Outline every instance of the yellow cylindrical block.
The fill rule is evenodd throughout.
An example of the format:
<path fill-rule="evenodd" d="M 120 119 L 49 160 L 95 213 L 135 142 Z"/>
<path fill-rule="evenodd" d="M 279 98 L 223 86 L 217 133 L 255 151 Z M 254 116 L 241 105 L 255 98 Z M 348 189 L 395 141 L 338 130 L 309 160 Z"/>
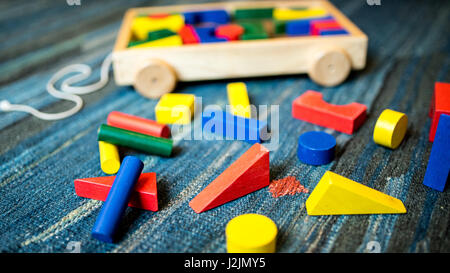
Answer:
<path fill-rule="evenodd" d="M 233 115 L 241 116 L 247 118 L 251 118 L 251 111 L 247 89 L 246 84 L 242 82 L 235 82 L 227 84 L 227 90 L 228 100 L 231 107 L 231 111 Z"/>
<path fill-rule="evenodd" d="M 227 253 L 274 253 L 276 245 L 277 227 L 275 223 L 269 218 L 265 216 L 257 214 L 244 214 L 231 219 L 226 227 L 226 233 Z"/>
<path fill-rule="evenodd" d="M 117 173 L 120 167 L 120 159 L 118 150 L 117 146 L 114 145 L 103 141 L 98 141 L 99 146 L 100 160 L 101 167 L 102 171 L 106 173 L 107 174 L 113 174 Z"/>
<path fill-rule="evenodd" d="M 378 144 L 392 149 L 396 149 L 402 141 L 406 133 L 407 129 L 408 119 L 406 114 L 389 109 L 385 109 L 380 115 L 375 125 L 373 136 L 374 142 Z"/>

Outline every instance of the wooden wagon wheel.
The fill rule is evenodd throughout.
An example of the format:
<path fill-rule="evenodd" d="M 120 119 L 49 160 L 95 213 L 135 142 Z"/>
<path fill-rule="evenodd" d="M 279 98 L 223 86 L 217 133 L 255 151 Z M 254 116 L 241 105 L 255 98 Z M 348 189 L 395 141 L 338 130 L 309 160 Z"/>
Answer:
<path fill-rule="evenodd" d="M 318 53 L 316 58 L 308 72 L 309 77 L 315 82 L 320 85 L 329 87 L 338 85 L 344 81 L 348 76 L 350 72 L 351 68 L 351 63 L 347 53 L 343 49 L 337 48 L 328 49 L 322 50 Z"/>
<path fill-rule="evenodd" d="M 177 80 L 176 74 L 174 70 L 171 66 L 164 62 L 159 60 L 152 60 L 146 65 L 140 69 L 136 75 L 134 83 L 134 87 L 136 91 L 145 97 L 153 99 L 161 97 L 164 94 L 171 92 L 175 87 Z"/>

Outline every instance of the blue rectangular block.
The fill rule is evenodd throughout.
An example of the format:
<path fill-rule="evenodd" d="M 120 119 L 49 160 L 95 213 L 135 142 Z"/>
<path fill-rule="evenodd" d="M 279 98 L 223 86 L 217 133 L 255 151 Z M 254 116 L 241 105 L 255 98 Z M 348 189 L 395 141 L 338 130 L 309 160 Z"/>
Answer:
<path fill-rule="evenodd" d="M 196 27 L 194 28 L 200 40 L 200 43 L 206 43 L 223 42 L 227 42 L 227 39 L 223 38 L 216 37 L 215 34 L 215 26 L 204 26 L 202 27 Z"/>
<path fill-rule="evenodd" d="M 267 132 L 267 122 L 255 119 L 236 116 L 220 110 L 211 110 L 209 109 L 202 112 L 202 128 L 203 132 L 214 133 L 226 137 L 227 139 L 238 140 L 243 140 L 252 143 L 258 143 L 262 142 L 261 136 Z"/>
<path fill-rule="evenodd" d="M 194 25 L 199 23 L 200 19 L 199 13 L 195 11 L 190 11 L 192 12 L 184 12 L 183 15 L 185 20 L 185 24 Z"/>
<path fill-rule="evenodd" d="M 129 200 L 135 185 L 142 171 L 144 165 L 141 160 L 133 156 L 126 156 L 123 160 L 112 186 L 97 218 L 91 233 L 93 237 L 99 240 L 110 243 L 114 242 L 114 235 L 118 227 L 118 225 L 128 205 Z"/>
<path fill-rule="evenodd" d="M 190 24 L 192 25 L 194 24 L 209 23 L 226 24 L 231 20 L 227 11 L 222 9 L 216 9 L 218 10 L 214 10 L 194 11 L 184 12 L 183 14 L 185 18 L 185 24 Z"/>
<path fill-rule="evenodd" d="M 440 191 L 444 191 L 445 185 L 449 178 L 450 166 L 450 115 L 441 114 L 437 128 L 436 133 L 431 152 L 423 182 L 423 184 L 436 190 Z"/>
<path fill-rule="evenodd" d="M 290 36 L 307 35 L 311 35 L 311 22 L 319 20 L 330 20 L 334 18 L 331 16 L 326 16 L 324 17 L 320 17 L 312 19 L 305 19 L 289 21 L 286 24 L 286 34 Z"/>
<path fill-rule="evenodd" d="M 200 16 L 201 18 L 201 23 L 206 23 L 210 22 L 220 24 L 225 24 L 229 23 L 230 19 L 229 15 L 227 11 L 222 9 L 218 9 L 216 10 L 212 10 L 202 11 Z"/>
<path fill-rule="evenodd" d="M 335 35 L 350 34 L 344 29 L 336 29 L 334 30 L 320 30 L 319 33 L 321 36 Z"/>

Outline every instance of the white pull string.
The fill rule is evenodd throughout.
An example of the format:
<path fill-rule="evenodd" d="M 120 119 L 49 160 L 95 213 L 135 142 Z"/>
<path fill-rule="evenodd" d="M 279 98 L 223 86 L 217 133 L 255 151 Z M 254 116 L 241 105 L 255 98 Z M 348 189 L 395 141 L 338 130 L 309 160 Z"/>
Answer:
<path fill-rule="evenodd" d="M 69 110 L 58 113 L 45 113 L 27 105 L 19 104 L 12 104 L 6 100 L 2 100 L 0 103 L 0 110 L 5 112 L 10 111 L 18 111 L 30 113 L 40 119 L 47 120 L 57 120 L 66 118 L 73 115 L 79 111 L 83 105 L 83 100 L 79 95 L 91 93 L 104 87 L 109 82 L 109 72 L 112 61 L 112 53 L 110 53 L 104 60 L 101 67 L 100 76 L 100 80 L 92 84 L 84 86 L 70 86 L 88 78 L 92 73 L 92 68 L 85 64 L 75 64 L 67 66 L 55 73 L 48 82 L 46 88 L 49 94 L 57 98 L 74 102 L 75 106 Z M 61 85 L 61 91 L 55 88 L 54 84 L 69 73 L 78 73 L 64 80 Z"/>

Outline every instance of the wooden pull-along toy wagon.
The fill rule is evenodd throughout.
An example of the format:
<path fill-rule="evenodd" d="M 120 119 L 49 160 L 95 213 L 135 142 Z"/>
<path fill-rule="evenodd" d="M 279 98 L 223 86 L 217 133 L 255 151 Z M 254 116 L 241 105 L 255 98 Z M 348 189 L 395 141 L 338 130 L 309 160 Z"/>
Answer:
<path fill-rule="evenodd" d="M 359 70 L 365 68 L 368 39 L 364 33 L 334 6 L 327 1 L 272 1 L 266 2 L 211 3 L 187 5 L 133 8 L 126 12 L 113 51 L 113 63 L 115 80 L 118 85 L 133 85 L 138 92 L 149 98 L 156 98 L 174 89 L 177 81 L 192 81 L 307 73 L 314 82 L 324 86 L 334 86 L 343 82 L 347 77 L 351 69 Z"/>

